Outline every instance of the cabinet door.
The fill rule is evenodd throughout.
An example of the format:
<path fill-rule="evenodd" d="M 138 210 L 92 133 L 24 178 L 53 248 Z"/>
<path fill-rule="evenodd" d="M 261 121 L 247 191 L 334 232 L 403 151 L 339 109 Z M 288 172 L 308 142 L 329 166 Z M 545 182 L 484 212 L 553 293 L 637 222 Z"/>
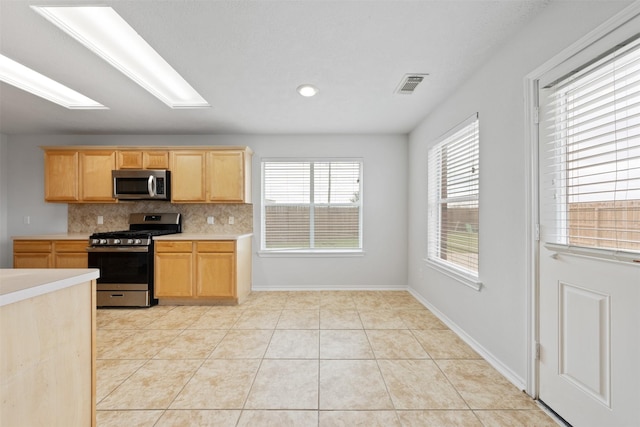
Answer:
<path fill-rule="evenodd" d="M 206 152 L 190 151 L 175 151 L 171 153 L 172 191 L 171 195 L 173 202 L 206 202 L 206 189 L 205 184 Z"/>
<path fill-rule="evenodd" d="M 142 151 L 118 151 L 118 169 L 143 169 L 143 155 Z"/>
<path fill-rule="evenodd" d="M 234 272 L 235 258 L 233 253 L 197 253 L 197 265 L 196 288 L 197 296 L 202 297 L 227 297 L 231 298 L 235 297 L 235 281 Z"/>
<path fill-rule="evenodd" d="M 77 201 L 79 197 L 78 184 L 79 172 L 78 155 L 78 151 L 47 151 L 45 154 L 45 201 L 54 202 L 69 202 Z"/>
<path fill-rule="evenodd" d="M 215 202 L 244 202 L 245 197 L 244 154 L 242 151 L 211 151 L 209 155 L 207 169 L 207 178 L 209 194 L 209 200 Z"/>
<path fill-rule="evenodd" d="M 88 253 L 56 253 L 54 257 L 54 264 L 55 268 L 88 268 Z"/>
<path fill-rule="evenodd" d="M 88 254 L 86 251 L 87 241 L 83 240 L 63 240 L 59 241 L 54 241 L 53 246 L 53 266 L 56 268 L 88 268 Z"/>
<path fill-rule="evenodd" d="M 81 197 L 82 201 L 114 202 L 113 193 L 112 171 L 116 166 L 116 155 L 115 151 L 88 151 L 80 153 L 81 185 Z"/>
<path fill-rule="evenodd" d="M 169 169 L 169 155 L 167 151 L 150 151 L 148 152 L 143 152 L 143 169 Z"/>
<path fill-rule="evenodd" d="M 172 297 L 192 297 L 194 293 L 193 290 L 193 257 L 192 253 L 161 253 L 156 253 L 155 258 L 155 298 Z"/>
<path fill-rule="evenodd" d="M 52 255 L 49 253 L 14 253 L 13 262 L 13 268 L 53 268 Z"/>

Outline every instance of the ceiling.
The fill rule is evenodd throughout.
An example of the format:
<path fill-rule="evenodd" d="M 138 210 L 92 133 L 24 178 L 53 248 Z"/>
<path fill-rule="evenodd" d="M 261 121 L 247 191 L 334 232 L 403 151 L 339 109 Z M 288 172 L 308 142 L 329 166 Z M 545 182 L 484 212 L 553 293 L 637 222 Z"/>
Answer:
<path fill-rule="evenodd" d="M 173 110 L 29 8 L 33 5 L 93 4 L 97 2 L 57 0 L 0 0 L 0 52 L 7 56 L 109 107 L 105 110 L 70 110 L 0 82 L 0 134 L 316 134 L 320 133 L 403 134 L 412 130 L 427 114 L 529 20 L 543 9 L 549 0 L 420 0 L 366 1 L 293 0 L 281 1 L 164 0 L 160 1 L 103 0 L 98 3 L 111 6 L 213 106 L 207 109 Z M 406 73 L 429 73 L 412 95 L 394 93 Z M 297 85 L 311 82 L 321 90 L 317 96 L 305 99 L 296 93 Z"/>

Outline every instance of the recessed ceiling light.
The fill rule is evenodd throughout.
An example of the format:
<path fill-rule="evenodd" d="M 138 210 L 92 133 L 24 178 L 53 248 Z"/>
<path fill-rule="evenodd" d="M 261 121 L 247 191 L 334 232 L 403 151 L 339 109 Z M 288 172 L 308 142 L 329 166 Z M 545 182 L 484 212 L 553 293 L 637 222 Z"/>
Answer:
<path fill-rule="evenodd" d="M 206 108 L 210 105 L 112 8 L 104 6 L 62 6 L 56 7 L 30 6 L 37 12 L 101 57 L 172 108 Z"/>
<path fill-rule="evenodd" d="M 310 84 L 305 84 L 298 86 L 297 91 L 299 94 L 305 97 L 311 97 L 316 95 L 319 91 L 316 87 Z"/>
<path fill-rule="evenodd" d="M 70 109 L 108 109 L 105 106 L 79 93 L 74 90 L 31 69 L 5 56 L 0 54 L 0 80 L 26 91 Z"/>

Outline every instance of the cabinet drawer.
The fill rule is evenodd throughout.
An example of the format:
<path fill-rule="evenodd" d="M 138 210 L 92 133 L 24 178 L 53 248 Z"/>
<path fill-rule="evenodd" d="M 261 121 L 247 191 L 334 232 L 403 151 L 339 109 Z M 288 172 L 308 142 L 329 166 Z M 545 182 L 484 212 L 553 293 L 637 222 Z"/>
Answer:
<path fill-rule="evenodd" d="M 52 252 L 52 241 L 14 241 L 13 248 L 14 246 L 14 252 L 32 253 L 45 252 Z"/>
<path fill-rule="evenodd" d="M 196 241 L 197 252 L 235 252 L 235 242 L 231 241 Z"/>
<path fill-rule="evenodd" d="M 78 252 L 80 253 L 85 252 L 88 245 L 88 241 L 83 240 L 79 241 L 55 241 L 55 252 Z"/>
<path fill-rule="evenodd" d="M 160 253 L 161 252 L 192 252 L 192 246 L 193 248 L 192 242 L 188 241 L 156 241 L 155 244 L 155 251 Z"/>

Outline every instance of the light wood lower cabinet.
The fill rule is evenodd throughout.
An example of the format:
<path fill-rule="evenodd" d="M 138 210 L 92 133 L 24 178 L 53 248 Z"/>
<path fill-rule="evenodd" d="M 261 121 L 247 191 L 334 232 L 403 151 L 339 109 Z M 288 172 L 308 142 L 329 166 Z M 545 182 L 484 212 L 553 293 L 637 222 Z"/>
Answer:
<path fill-rule="evenodd" d="M 195 297 L 193 286 L 193 267 L 194 269 L 193 243 L 189 241 L 172 241 L 168 242 L 155 242 L 155 261 L 154 292 L 156 298 L 177 297 Z"/>
<path fill-rule="evenodd" d="M 196 291 L 198 296 L 209 297 L 236 298 L 235 279 L 235 242 L 229 241 L 222 242 L 196 242 L 196 263 L 197 267 L 196 282 Z"/>
<path fill-rule="evenodd" d="M 212 241 L 208 240 L 184 241 L 155 241 L 155 296 L 161 302 L 179 303 L 217 301 L 221 300 L 238 303 L 242 302 L 250 292 L 251 284 L 251 237 L 244 237 L 237 240 Z"/>
<path fill-rule="evenodd" d="M 88 255 L 86 251 L 87 244 L 87 240 L 14 240 L 13 244 L 14 248 L 13 253 L 13 268 L 88 268 Z"/>

